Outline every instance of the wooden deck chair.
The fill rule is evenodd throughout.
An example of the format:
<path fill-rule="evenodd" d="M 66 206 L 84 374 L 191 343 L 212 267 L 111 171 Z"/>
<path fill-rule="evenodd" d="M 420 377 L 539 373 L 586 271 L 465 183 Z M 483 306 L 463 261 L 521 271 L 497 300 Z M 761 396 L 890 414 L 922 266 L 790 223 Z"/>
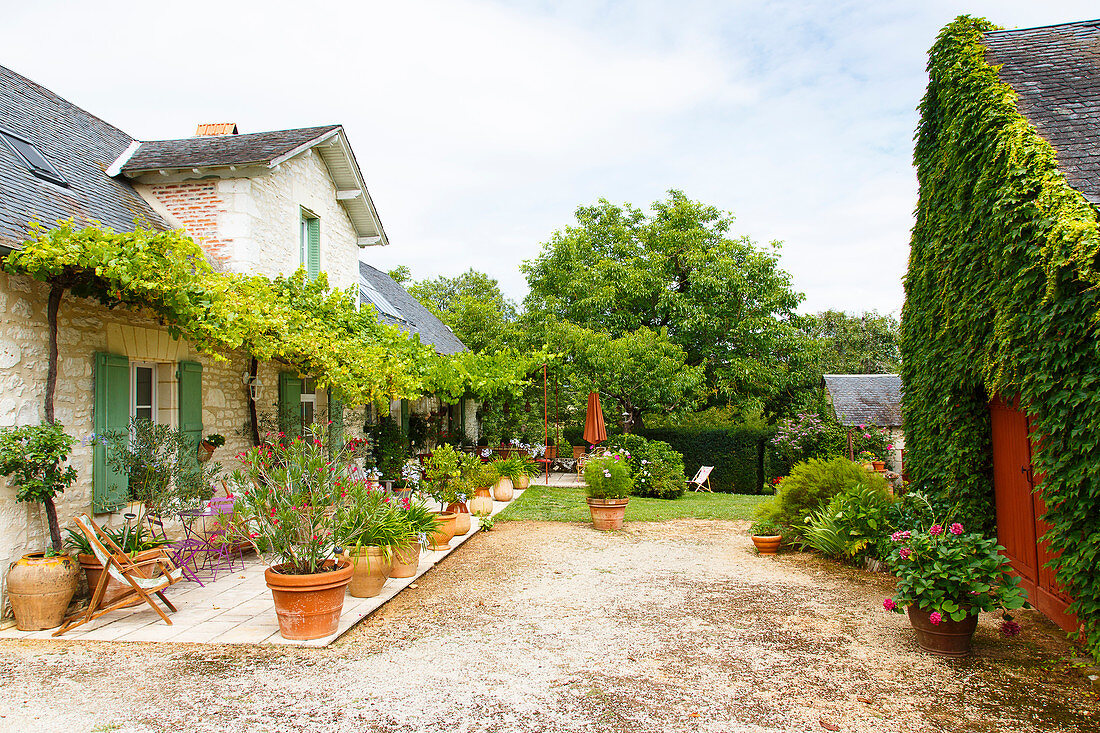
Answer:
<path fill-rule="evenodd" d="M 104 568 L 96 588 L 92 590 L 92 597 L 86 610 L 69 617 L 52 636 L 56 636 L 133 602 L 135 596 L 140 597 L 154 609 L 169 626 L 172 622 L 153 600 L 152 595 L 156 595 L 174 613 L 177 609 L 163 594 L 164 589 L 180 581 L 182 573 L 166 552 L 161 551 L 160 556 L 137 562 L 129 558 L 95 523 L 86 512 L 73 520 L 89 541 L 95 556 Z M 129 588 L 108 599 L 104 598 L 107 585 L 110 577 Z"/>
<path fill-rule="evenodd" d="M 713 469 L 713 466 L 701 466 L 696 474 L 692 479 L 687 482 L 689 486 L 694 485 L 694 491 L 702 491 L 713 492 L 709 482 L 709 476 Z"/>

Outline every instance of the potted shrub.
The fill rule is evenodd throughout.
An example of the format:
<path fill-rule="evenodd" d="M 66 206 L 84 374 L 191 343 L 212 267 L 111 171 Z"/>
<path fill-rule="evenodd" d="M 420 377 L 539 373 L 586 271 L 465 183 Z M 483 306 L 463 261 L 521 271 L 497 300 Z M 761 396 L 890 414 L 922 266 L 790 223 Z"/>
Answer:
<path fill-rule="evenodd" d="M 763 519 L 753 523 L 750 528 L 751 539 L 760 555 L 776 555 L 782 540 L 783 528 L 771 520 Z"/>
<path fill-rule="evenodd" d="M 445 510 L 456 514 L 455 536 L 461 536 L 467 534 L 472 527 L 471 514 L 467 503 L 474 494 L 483 470 L 483 465 L 477 456 L 469 453 L 461 453 L 459 462 L 460 476 L 458 480 L 452 483 L 453 493 L 446 497 L 448 501 Z"/>
<path fill-rule="evenodd" d="M 346 529 L 337 518 L 337 508 L 347 487 L 353 484 L 352 470 L 341 454 L 331 455 L 321 437 L 310 439 L 296 438 L 289 443 L 253 448 L 243 454 L 244 468 L 235 472 L 230 480 L 235 498 L 233 514 L 226 518 L 227 534 L 248 542 L 270 562 L 264 578 L 271 589 L 281 634 L 284 638 L 303 640 L 323 637 L 336 633 L 343 606 L 344 594 L 353 573 L 351 560 L 337 555 L 336 549 L 347 545 Z"/>
<path fill-rule="evenodd" d="M 48 422 L 41 425 L 0 428 L 0 475 L 7 477 L 18 501 L 40 503 L 44 506 L 51 543 L 46 550 L 27 554 L 12 564 L 7 575 L 7 591 L 18 629 L 28 631 L 54 628 L 61 625 L 67 608 L 79 585 L 78 566 L 75 560 L 64 553 L 53 497 L 65 491 L 77 477 L 75 469 L 66 464 L 74 441 L 58 423 Z"/>
<path fill-rule="evenodd" d="M 878 458 L 872 451 L 864 450 L 857 455 L 856 462 L 860 463 L 866 470 L 875 470 L 874 463 Z"/>
<path fill-rule="evenodd" d="M 132 526 L 128 523 L 117 527 L 103 527 L 104 533 L 119 547 L 123 549 L 127 557 L 135 563 L 159 557 L 161 553 L 158 549 L 168 542 L 153 537 L 144 524 Z M 94 554 L 88 539 L 84 533 L 67 526 L 65 543 L 68 548 L 77 552 L 77 560 L 86 580 L 88 589 L 92 591 L 97 587 L 104 568 Z M 130 588 L 112 577 L 108 580 L 105 590 L 105 596 L 109 598 Z M 127 606 L 139 606 L 144 601 L 138 596 Z M 140 575 L 147 575 L 150 568 L 139 568 L 135 572 Z"/>
<path fill-rule="evenodd" d="M 432 544 L 432 535 L 437 531 L 437 514 L 420 500 L 401 499 L 398 503 L 398 510 L 403 513 L 405 520 L 408 524 L 413 538 L 408 547 L 402 550 L 397 550 L 394 554 L 390 577 L 403 578 L 415 576 L 419 563 L 419 559 L 422 549 Z"/>
<path fill-rule="evenodd" d="M 632 482 L 628 464 L 621 454 L 616 453 L 589 460 L 584 471 L 587 499 L 594 527 L 599 530 L 609 530 L 620 529 L 623 525 Z"/>
<path fill-rule="evenodd" d="M 1002 632 L 1009 636 L 1018 633 L 1019 627 L 1007 612 L 1029 606 L 1018 577 L 1010 573 L 1010 567 L 995 539 L 966 531 L 959 522 L 944 526 L 936 522 L 927 530 L 899 531 L 890 536 L 897 548 L 886 561 L 899 580 L 894 595 L 884 600 L 884 608 L 898 613 L 907 612 L 922 650 L 939 656 L 959 657 L 969 655 L 979 612 L 1000 609 L 1002 613 Z"/>
<path fill-rule="evenodd" d="M 215 450 L 225 444 L 225 437 L 217 433 L 214 433 L 207 436 L 200 442 L 198 450 L 198 462 L 204 463 L 210 460 Z"/>
<path fill-rule="evenodd" d="M 479 470 L 473 479 L 474 495 L 469 504 L 470 513 L 476 516 L 487 515 L 492 512 L 493 506 L 492 487 L 500 478 L 496 471 L 491 464 L 482 463 Z"/>
<path fill-rule="evenodd" d="M 512 500 L 516 483 L 522 481 L 526 474 L 522 459 L 518 455 L 496 460 L 491 464 L 498 478 L 493 487 L 493 498 L 497 501 L 507 502 Z"/>
<path fill-rule="evenodd" d="M 343 555 L 351 560 L 353 570 L 348 592 L 354 597 L 374 597 L 380 593 L 390 573 L 395 553 L 408 550 L 414 538 L 413 532 L 405 513 L 399 510 L 396 499 L 358 479 L 344 488 L 336 516 L 345 545 Z"/>
<path fill-rule="evenodd" d="M 446 509 L 448 505 L 459 501 L 459 483 L 461 479 L 461 454 L 447 444 L 436 447 L 429 459 L 425 472 L 424 489 L 440 506 L 437 518 L 438 529 L 432 536 L 431 550 L 441 550 L 449 548 L 449 540 L 456 535 L 458 515 Z"/>

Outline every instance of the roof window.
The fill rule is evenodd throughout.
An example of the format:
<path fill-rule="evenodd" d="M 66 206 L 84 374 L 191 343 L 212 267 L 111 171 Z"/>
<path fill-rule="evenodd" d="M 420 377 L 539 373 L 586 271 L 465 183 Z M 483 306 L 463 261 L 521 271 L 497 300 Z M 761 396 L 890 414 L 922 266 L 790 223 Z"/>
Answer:
<path fill-rule="evenodd" d="M 11 133 L 0 129 L 0 138 L 15 155 L 18 160 L 26 166 L 31 173 L 40 178 L 62 186 L 68 186 L 67 182 L 60 173 L 42 154 L 32 143 Z"/>
<path fill-rule="evenodd" d="M 374 307 L 382 313 L 393 318 L 404 322 L 406 320 L 401 314 L 385 297 L 380 294 L 370 281 L 363 277 L 360 277 L 360 298 L 361 302 L 370 302 Z"/>

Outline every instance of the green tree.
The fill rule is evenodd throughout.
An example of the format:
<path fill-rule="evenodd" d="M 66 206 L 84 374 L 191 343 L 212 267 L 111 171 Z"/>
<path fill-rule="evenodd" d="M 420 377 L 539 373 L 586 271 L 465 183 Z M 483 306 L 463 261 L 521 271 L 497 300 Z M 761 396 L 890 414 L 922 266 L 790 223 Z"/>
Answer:
<path fill-rule="evenodd" d="M 896 318 L 871 311 L 860 314 L 849 314 L 843 311 L 828 310 L 804 318 L 804 330 L 812 337 L 821 341 L 819 369 L 822 374 L 881 374 L 896 373 L 900 368 L 899 334 L 900 326 Z"/>
<path fill-rule="evenodd" d="M 728 238 L 732 215 L 672 190 L 666 199 L 654 203 L 650 214 L 628 204 L 620 206 L 601 199 L 597 205 L 577 208 L 577 224 L 554 233 L 537 258 L 521 265 L 531 289 L 524 303 L 533 316 L 567 321 L 617 339 L 643 328 L 667 334 L 669 340 L 683 349 L 685 365 L 704 368 L 706 390 L 712 404 L 728 403 L 747 410 L 771 405 L 797 382 L 804 381 L 802 341 L 794 311 L 804 296 L 793 290 L 790 275 L 778 266 L 778 242 L 761 247 L 747 237 Z"/>
<path fill-rule="evenodd" d="M 456 336 L 475 352 L 492 351 L 509 345 L 513 338 L 513 326 L 517 317 L 517 306 L 503 294 L 497 280 L 484 273 L 471 269 L 456 277 L 439 277 L 412 283 L 407 291 L 453 330 Z"/>
<path fill-rule="evenodd" d="M 410 281 L 411 281 L 412 277 L 410 268 L 404 265 L 399 265 L 387 273 L 397 284 L 403 286 Z"/>

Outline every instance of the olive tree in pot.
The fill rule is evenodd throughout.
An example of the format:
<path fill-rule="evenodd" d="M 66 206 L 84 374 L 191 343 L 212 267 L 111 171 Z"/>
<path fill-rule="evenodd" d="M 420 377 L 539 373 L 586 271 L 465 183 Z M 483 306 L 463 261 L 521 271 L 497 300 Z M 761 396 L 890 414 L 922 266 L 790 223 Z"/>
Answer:
<path fill-rule="evenodd" d="M 612 530 L 622 528 L 632 483 L 629 466 L 622 454 L 614 453 L 590 460 L 585 467 L 584 474 L 587 499 L 594 527 L 599 530 Z"/>
<path fill-rule="evenodd" d="M 43 504 L 52 545 L 44 551 L 27 554 L 10 566 L 7 578 L 7 590 L 18 628 L 29 631 L 53 628 L 62 624 L 67 607 L 79 585 L 79 568 L 75 560 L 64 553 L 54 500 L 55 496 L 65 491 L 77 477 L 75 469 L 66 464 L 74 442 L 58 423 L 47 422 L 40 425 L 0 428 L 0 475 L 7 477 L 19 502 L 35 502 Z"/>
<path fill-rule="evenodd" d="M 448 550 L 450 539 L 459 534 L 457 524 L 458 514 L 447 509 L 448 505 L 461 501 L 465 502 L 468 497 L 459 493 L 462 474 L 461 467 L 461 455 L 451 445 L 445 444 L 436 447 L 428 461 L 422 489 L 439 504 L 441 510 L 437 514 L 438 529 L 432 536 L 431 550 Z M 465 530 L 469 532 L 469 524 Z"/>
<path fill-rule="evenodd" d="M 264 577 L 272 594 L 281 634 L 284 638 L 301 640 L 320 638 L 336 633 L 343 606 L 345 591 L 353 575 L 352 561 L 338 553 L 360 529 L 341 522 L 337 512 L 356 476 L 342 452 L 329 450 L 322 437 L 296 438 L 289 443 L 254 447 L 242 454 L 243 467 L 229 478 L 235 500 L 233 514 L 225 520 L 228 537 L 250 543 L 270 563 Z"/>

